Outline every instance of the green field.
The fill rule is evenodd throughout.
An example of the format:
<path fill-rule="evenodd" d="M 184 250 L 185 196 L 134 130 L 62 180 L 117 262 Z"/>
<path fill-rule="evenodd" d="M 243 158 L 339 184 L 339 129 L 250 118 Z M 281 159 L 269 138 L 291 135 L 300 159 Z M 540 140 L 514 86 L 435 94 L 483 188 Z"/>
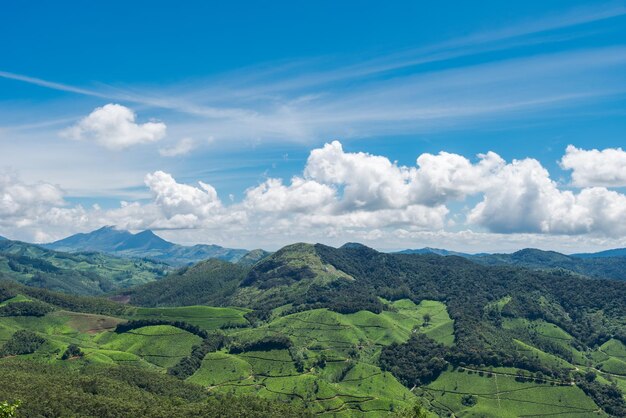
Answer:
<path fill-rule="evenodd" d="M 102 349 L 125 352 L 133 354 L 159 367 L 167 368 L 174 365 L 191 352 L 191 348 L 201 342 L 200 338 L 190 333 L 168 325 L 158 325 L 139 328 L 122 334 L 110 333 L 105 333 L 93 339 Z"/>
<path fill-rule="evenodd" d="M 272 398 L 304 403 L 316 413 L 325 416 L 378 416 L 383 412 L 411 404 L 415 396 L 389 373 L 383 372 L 376 364 L 376 359 L 381 347 L 396 342 L 407 341 L 413 332 L 425 332 L 444 344 L 453 344 L 453 322 L 448 315 L 444 304 L 434 301 L 423 301 L 418 305 L 408 300 L 400 300 L 391 304 L 394 310 L 376 314 L 364 310 L 353 314 L 341 314 L 324 309 L 311 310 L 278 317 L 260 328 L 231 330 L 228 335 L 240 341 L 253 341 L 266 335 L 286 335 L 292 340 L 305 360 L 304 371 L 299 373 L 288 350 L 253 351 L 234 355 L 223 352 L 209 354 L 204 360 L 201 367 L 189 380 L 207 387 L 213 392 L 242 394 L 253 393 Z M 424 326 L 424 316 L 427 312 L 431 317 L 430 322 Z M 285 310 L 278 308 L 275 314 Z M 320 365 L 321 357 L 326 360 Z"/>
<path fill-rule="evenodd" d="M 32 300 L 26 296 L 18 294 L 16 296 L 6 300 L 2 302 L 0 302 L 0 306 L 4 306 L 14 302 L 26 302 Z"/>
<path fill-rule="evenodd" d="M 449 370 L 445 372 L 436 380 L 422 389 L 424 394 L 434 408 L 442 414 L 452 413 L 459 417 L 492 417 L 557 416 L 585 417 L 596 416 L 607 416 L 578 387 L 567 384 L 563 386 L 555 384 L 530 382 L 518 382 L 509 371 L 495 368 L 490 378 L 486 372 L 481 376 L 475 372 Z M 472 407 L 463 404 L 463 396 L 472 396 L 476 402 Z"/>
<path fill-rule="evenodd" d="M 532 321 L 520 318 L 506 319 L 503 324 L 503 328 L 511 331 L 518 336 L 523 342 L 516 339 L 521 351 L 525 351 L 532 355 L 540 356 L 554 366 L 576 369 L 574 365 L 585 365 L 587 361 L 585 353 L 578 350 L 572 345 L 574 338 L 565 331 L 556 325 L 542 320 L 536 320 Z M 545 355 L 529 341 L 531 339 L 560 347 L 566 352 L 570 352 L 571 360 L 572 361 L 568 362 L 555 356 Z"/>
<path fill-rule="evenodd" d="M 163 308 L 131 308 L 128 312 L 129 319 L 161 319 L 171 321 L 180 321 L 189 323 L 208 330 L 218 329 L 223 327 L 247 325 L 249 323 L 243 316 L 250 310 L 238 308 L 227 308 L 203 306 L 185 306 L 187 307 Z"/>
<path fill-rule="evenodd" d="M 236 356 L 220 352 L 211 354 L 206 357 L 201 368 L 188 380 L 207 387 L 214 393 L 248 394 L 254 393 L 268 398 L 301 403 L 319 415 L 359 416 L 363 413 L 379 415 L 381 411 L 388 411 L 403 405 L 408 405 L 414 396 L 389 373 L 383 373 L 378 367 L 363 363 L 351 363 L 344 361 L 328 363 L 323 367 L 314 367 L 299 374 L 287 350 L 271 350 L 244 353 Z"/>
<path fill-rule="evenodd" d="M 453 342 L 452 323 L 442 303 L 424 300 L 419 306 L 405 300 L 392 303 L 395 311 L 376 314 L 365 311 L 344 315 L 324 309 L 301 312 L 277 318 L 258 328 L 231 328 L 224 330 L 235 340 L 244 342 L 273 334 L 287 335 L 304 358 L 304 370 L 299 372 L 288 350 L 251 351 L 234 355 L 224 351 L 208 354 L 188 381 L 209 388 L 213 393 L 258 394 L 268 398 L 298 402 L 319 414 L 343 416 L 379 415 L 384 411 L 411 405 L 414 395 L 390 374 L 382 372 L 376 364 L 376 355 L 385 344 L 406 341 L 413 332 L 426 332 L 443 341 Z M 26 317 L 0 318 L 0 339 L 7 340 L 17 329 L 30 329 L 45 337 L 48 342 L 30 357 L 49 362 L 59 362 L 60 355 L 70 343 L 78 344 L 86 355 L 73 365 L 85 364 L 132 365 L 165 371 L 190 353 L 193 346 L 202 342 L 199 337 L 169 325 L 146 326 L 119 334 L 112 331 L 122 319 L 99 315 L 55 311 L 42 318 Z M 246 309 L 194 306 L 179 308 L 128 308 L 128 319 L 154 319 L 187 322 L 208 330 L 235 325 L 249 325 L 244 316 Z M 428 326 L 423 326 L 423 316 L 427 311 L 432 317 Z"/>
<path fill-rule="evenodd" d="M 615 339 L 611 339 L 598 348 L 592 355 L 594 362 L 594 367 L 604 372 L 614 375 L 626 377 L 626 345 Z"/>

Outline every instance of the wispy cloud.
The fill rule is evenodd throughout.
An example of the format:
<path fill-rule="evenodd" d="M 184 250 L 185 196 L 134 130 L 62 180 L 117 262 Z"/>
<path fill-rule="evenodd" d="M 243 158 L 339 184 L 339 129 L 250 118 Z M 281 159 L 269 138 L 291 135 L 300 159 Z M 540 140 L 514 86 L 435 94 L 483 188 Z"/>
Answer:
<path fill-rule="evenodd" d="M 34 77 L 4 71 L 0 71 L 0 77 L 2 78 L 19 81 L 38 86 L 48 88 L 55 90 L 102 98 L 110 98 L 107 95 L 97 91 L 78 87 L 66 84 L 50 81 Z"/>
<path fill-rule="evenodd" d="M 177 126 L 185 126 L 179 136 L 202 137 L 210 135 L 218 140 L 281 140 L 302 141 L 326 139 L 330 136 L 353 137 L 417 132 L 450 125 L 450 121 L 476 123 L 480 120 L 496 116 L 503 118 L 522 113 L 579 104 L 626 92 L 618 86 L 626 86 L 626 48 L 619 46 L 549 53 L 541 49 L 477 60 L 455 60 L 489 52 L 510 50 L 543 42 L 554 43 L 585 35 L 588 29 L 584 25 L 626 15 L 626 8 L 622 3 L 569 10 L 565 13 L 510 25 L 505 28 L 482 32 L 436 44 L 375 57 L 330 57 L 261 65 L 213 78 L 157 88 L 139 88 L 101 85 L 97 88 L 83 88 L 13 73 L 0 72 L 2 77 L 66 92 L 158 109 L 172 113 L 176 123 L 167 123 L 175 131 Z M 438 63 L 436 71 L 426 64 Z"/>

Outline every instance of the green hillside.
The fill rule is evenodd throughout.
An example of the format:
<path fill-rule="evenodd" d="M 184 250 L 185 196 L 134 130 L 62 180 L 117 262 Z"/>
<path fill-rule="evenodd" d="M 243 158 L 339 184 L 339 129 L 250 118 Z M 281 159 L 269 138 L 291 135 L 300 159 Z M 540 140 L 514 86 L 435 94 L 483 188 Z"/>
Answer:
<path fill-rule="evenodd" d="M 13 280 L 31 286 L 49 289 L 69 293 L 87 295 L 96 295 L 153 281 L 163 276 L 170 269 L 167 265 L 149 260 L 120 258 L 100 253 L 80 253 L 70 254 L 50 250 L 34 245 L 16 241 L 2 240 L 0 244 L 0 278 Z"/>
<path fill-rule="evenodd" d="M 243 265 L 237 265 L 219 260 L 211 259 L 178 270 L 159 281 L 136 287 L 132 289 L 121 291 L 120 295 L 127 298 L 134 305 L 154 307 L 159 306 L 178 306 L 202 304 L 219 304 L 234 293 L 250 269 Z"/>
<path fill-rule="evenodd" d="M 624 390 L 626 383 L 625 307 L 626 283 L 612 280 L 592 280 L 562 271 L 535 271 L 509 266 L 481 266 L 462 258 L 431 255 L 385 254 L 354 244 L 337 249 L 319 245 L 293 244 L 249 267 L 211 260 L 180 270 L 162 280 L 122 292 L 127 305 L 100 298 L 76 296 L 0 281 L 0 367 L 7 366 L 20 382 L 51 372 L 72 388 L 101 374 L 149 376 L 149 382 L 176 382 L 167 389 L 202 393 L 201 400 L 217 406 L 222 399 L 232 399 L 235 406 L 245 396 L 272 401 L 262 408 L 297 408 L 297 417 L 306 414 L 333 417 L 386 416 L 421 404 L 433 416 L 482 417 L 541 415 L 572 416 L 623 416 L 626 409 Z M 116 397 L 117 390 L 142 391 L 135 401 L 120 397 L 134 412 L 145 399 L 155 399 L 155 406 L 172 399 L 172 392 L 154 393 L 154 387 L 138 388 L 114 377 L 101 383 L 103 396 Z M 0 399 L 22 399 L 38 412 L 42 401 L 23 390 L 31 384 L 0 389 Z M 93 394 L 80 390 L 75 398 L 93 409 Z M 65 391 L 58 403 L 68 412 Z M 171 416 L 193 416 L 179 413 L 165 407 Z M 182 402 L 192 411 L 196 401 Z M 36 365 L 30 372 L 23 365 L 30 362 Z M 251 416 L 275 416 L 269 412 Z"/>

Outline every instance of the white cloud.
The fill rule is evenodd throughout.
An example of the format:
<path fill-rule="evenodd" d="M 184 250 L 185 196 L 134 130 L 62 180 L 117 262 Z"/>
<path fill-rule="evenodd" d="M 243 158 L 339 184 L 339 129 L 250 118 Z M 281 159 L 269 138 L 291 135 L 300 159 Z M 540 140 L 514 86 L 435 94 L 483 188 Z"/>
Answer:
<path fill-rule="evenodd" d="M 115 209 L 68 207 L 59 188 L 49 184 L 25 184 L 9 176 L 0 177 L 0 227 L 28 234 L 32 237 L 56 236 L 62 230 L 73 232 L 110 224 L 133 230 L 150 228 L 161 230 L 198 230 L 220 243 L 229 242 L 238 236 L 240 246 L 252 246 L 251 242 L 270 240 L 284 244 L 296 240 L 352 240 L 361 238 L 389 244 L 430 231 L 441 236 L 450 228 L 457 229 L 475 227 L 501 235 L 549 235 L 605 237 L 616 242 L 626 236 L 626 195 L 600 187 L 588 187 L 578 191 L 562 190 L 539 161 L 529 158 L 508 163 L 495 153 L 480 154 L 476 161 L 453 153 L 423 154 L 417 157 L 415 166 L 401 166 L 383 156 L 345 152 L 341 144 L 336 141 L 313 150 L 300 176 L 295 176 L 287 183 L 278 178 L 271 178 L 246 190 L 243 201 L 224 204 L 213 186 L 203 182 L 193 185 L 179 183 L 170 173 L 156 171 L 144 177 L 151 196 L 149 203 L 125 202 Z M 462 200 L 468 197 L 479 198 L 479 202 L 467 210 L 465 220 L 461 211 L 450 214 L 450 200 Z"/>
<path fill-rule="evenodd" d="M 192 138 L 183 138 L 172 146 L 159 149 L 159 155 L 166 157 L 173 157 L 178 156 L 185 155 L 191 152 L 195 148 L 196 144 Z"/>
<path fill-rule="evenodd" d="M 166 125 L 161 122 L 148 122 L 141 124 L 136 123 L 136 115 L 130 108 L 117 104 L 108 104 L 96 109 L 86 117 L 81 120 L 75 125 L 60 132 L 62 136 L 70 139 L 95 142 L 111 150 L 121 150 L 134 145 L 154 142 L 164 138 L 166 131 Z"/>
<path fill-rule="evenodd" d="M 425 204 L 418 198 L 414 199 L 411 190 L 416 169 L 400 166 L 384 157 L 363 153 L 346 153 L 338 140 L 312 151 L 304 170 L 304 177 L 293 177 L 290 185 L 284 185 L 281 179 L 269 179 L 259 186 L 248 190 L 244 202 L 250 216 L 263 212 L 272 214 L 279 222 L 273 223 L 291 234 L 294 228 L 331 228 L 331 233 L 335 235 L 347 229 L 386 228 L 395 225 L 402 225 L 415 229 L 439 229 L 443 227 L 448 210 L 441 204 Z"/>
<path fill-rule="evenodd" d="M 16 177 L 9 174 L 0 174 L 0 223 L 10 223 L 16 220 L 20 222 L 24 221 L 30 217 L 43 213 L 52 207 L 59 206 L 64 204 L 63 193 L 61 189 L 54 185 L 47 183 L 26 184 L 19 181 Z"/>
<path fill-rule="evenodd" d="M 461 199 L 468 195 L 475 194 L 483 190 L 490 179 L 505 166 L 505 161 L 495 153 L 479 154 L 479 162 L 475 165 L 468 159 L 460 155 L 448 153 L 443 151 L 436 155 L 426 153 L 421 155 L 417 159 L 418 170 L 414 172 L 411 188 L 411 194 L 418 200 L 426 204 L 442 204 L 451 199 Z"/>
<path fill-rule="evenodd" d="M 591 150 L 585 150 L 577 148 L 570 144 L 566 149 L 566 153 L 562 158 L 560 162 L 561 167 L 566 170 L 572 170 L 572 184 L 578 187 L 600 186 L 613 187 L 622 187 L 626 186 L 626 152 L 620 148 L 609 148 L 602 150 L 593 149 Z"/>
<path fill-rule="evenodd" d="M 212 186 L 199 181 L 200 188 L 178 183 L 170 174 L 160 171 L 146 175 L 145 182 L 152 192 L 154 202 L 163 212 L 167 218 L 172 218 L 176 216 L 187 216 L 191 218 L 201 218 L 211 214 L 212 211 L 221 209 L 222 205 L 216 191 Z"/>
<path fill-rule="evenodd" d="M 304 173 L 307 178 L 324 183 L 341 187 L 343 191 L 341 204 L 343 210 L 353 210 L 357 209 L 370 210 L 405 207 L 409 204 L 408 183 L 411 173 L 409 169 L 397 166 L 385 157 L 372 155 L 364 153 L 345 153 L 340 142 L 334 141 L 330 144 L 325 144 L 323 148 L 313 150 L 310 154 Z"/>
<path fill-rule="evenodd" d="M 526 159 L 519 161 L 515 160 L 490 177 L 483 192 L 483 200 L 473 208 L 468 217 L 469 222 L 487 227 L 491 231 L 501 233 L 525 233 L 570 234 L 595 233 L 610 236 L 621 236 L 626 234 L 626 225 L 618 221 L 626 215 L 626 196 L 600 187 L 586 188 L 577 193 L 559 190 L 556 183 L 550 179 L 549 172 L 535 159 Z"/>
<path fill-rule="evenodd" d="M 321 184 L 314 181 L 305 180 L 299 177 L 293 177 L 291 185 L 287 186 L 283 185 L 281 179 L 269 179 L 257 187 L 251 188 L 246 191 L 245 205 L 251 210 L 255 211 L 272 212 L 309 212 L 322 209 L 332 204 L 334 200 L 336 191 L 327 185 Z"/>
<path fill-rule="evenodd" d="M 63 192 L 58 186 L 43 182 L 29 184 L 21 181 L 17 176 L 5 173 L 0 175 L 0 228 L 13 234 L 17 232 L 31 239 L 40 239 L 50 232 L 61 229 L 65 230 L 69 227 L 81 227 L 87 220 L 87 214 L 81 206 L 69 207 L 63 197 Z"/>

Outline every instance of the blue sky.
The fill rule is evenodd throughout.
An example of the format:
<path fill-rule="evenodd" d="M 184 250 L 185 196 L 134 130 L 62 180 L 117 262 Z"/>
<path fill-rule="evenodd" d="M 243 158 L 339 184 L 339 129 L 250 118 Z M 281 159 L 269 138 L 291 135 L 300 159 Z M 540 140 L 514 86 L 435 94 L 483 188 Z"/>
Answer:
<path fill-rule="evenodd" d="M 355 239 L 383 249 L 430 245 L 465 250 L 511 250 L 529 245 L 573 251 L 626 245 L 623 233 L 606 222 L 621 215 L 626 174 L 620 170 L 626 134 L 626 2 L 481 2 L 479 7 L 470 2 L 396 2 L 384 8 L 377 2 L 112 2 L 90 5 L 80 2 L 5 5 L 0 24 L 0 134 L 0 192 L 4 197 L 0 234 L 19 239 L 44 241 L 111 223 L 130 229 L 152 228 L 178 243 L 213 242 L 230 246 L 275 248 L 295 240 L 320 241 L 334 244 Z M 443 152 L 465 158 L 472 167 L 475 185 L 441 183 L 443 177 L 463 173 L 454 167 L 442 175 Z M 487 173 L 476 174 L 483 153 L 496 152 L 504 162 Z M 436 171 L 413 174 L 418 156 L 439 155 Z M 391 185 L 379 160 L 363 156 L 387 158 L 401 180 Z M 332 177 L 327 172 L 347 169 L 345 165 L 358 164 L 358 179 Z M 513 163 L 530 159 L 548 172 L 538 181 L 535 168 Z M 501 187 L 521 181 L 518 195 L 509 197 Z M 332 140 L 340 141 L 342 153 L 324 148 Z M 517 200 L 522 204 L 513 208 L 493 203 Z M 497 220 L 496 211 L 511 213 L 514 218 Z M 313 150 L 318 150 L 328 159 L 310 160 Z M 573 145 L 570 162 L 564 164 L 567 146 Z M 425 197 L 426 189 L 437 189 L 437 197 Z M 610 213 L 600 213 L 599 207 L 616 208 Z M 384 200 L 390 189 L 397 199 Z M 535 178 L 530 186 L 521 180 Z"/>

